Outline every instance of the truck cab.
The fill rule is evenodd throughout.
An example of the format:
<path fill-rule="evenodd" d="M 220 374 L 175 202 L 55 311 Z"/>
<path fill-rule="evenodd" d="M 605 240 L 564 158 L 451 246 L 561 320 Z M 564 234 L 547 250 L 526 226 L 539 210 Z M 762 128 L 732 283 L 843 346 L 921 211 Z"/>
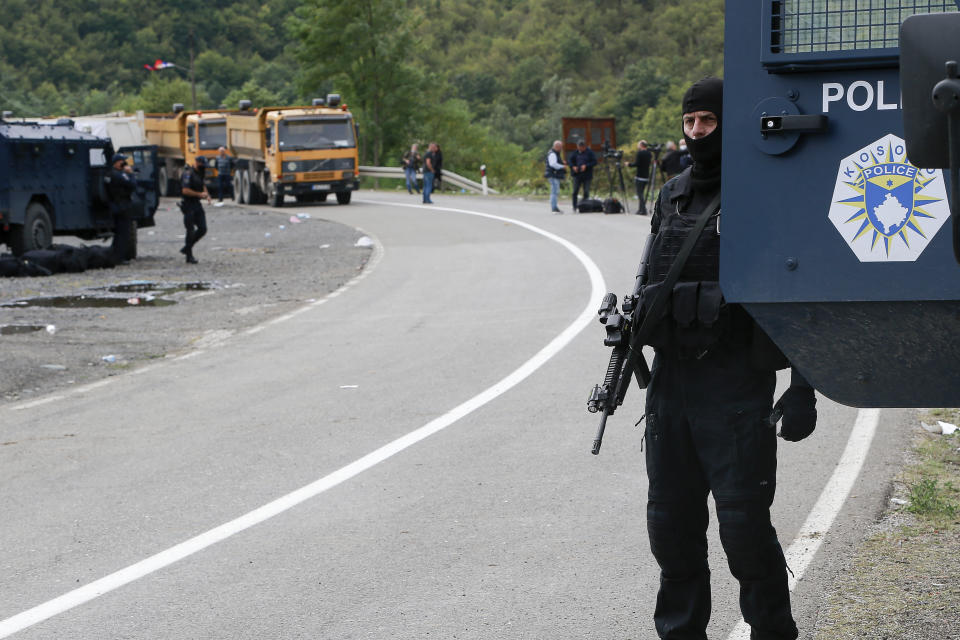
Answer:
<path fill-rule="evenodd" d="M 173 105 L 172 113 L 152 113 L 144 115 L 144 134 L 149 143 L 157 145 L 162 162 L 159 168 L 161 196 L 174 196 L 179 194 L 181 177 L 186 166 L 192 166 L 199 155 L 211 160 L 217 157 L 219 148 L 227 146 L 226 125 L 227 111 L 186 111 L 180 103 Z M 218 175 L 216 162 L 208 162 L 204 180 L 211 186 Z"/>
<path fill-rule="evenodd" d="M 234 186 L 241 202 L 268 202 L 274 206 L 281 206 L 286 194 L 294 195 L 298 202 L 324 201 L 333 192 L 341 205 L 349 203 L 352 191 L 359 188 L 359 174 L 356 123 L 345 105 L 341 105 L 339 95 L 331 94 L 323 101 L 316 101 L 313 106 L 291 107 L 267 107 L 251 111 L 248 104 L 242 103 L 239 111 L 228 116 L 227 126 L 230 148 L 237 159 L 237 171 L 234 176 Z"/>

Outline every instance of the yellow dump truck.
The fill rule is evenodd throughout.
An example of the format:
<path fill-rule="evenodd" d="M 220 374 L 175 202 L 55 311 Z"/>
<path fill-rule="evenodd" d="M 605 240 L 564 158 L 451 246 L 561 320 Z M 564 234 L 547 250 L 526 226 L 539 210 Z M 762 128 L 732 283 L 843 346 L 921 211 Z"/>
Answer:
<path fill-rule="evenodd" d="M 298 202 L 325 201 L 329 193 L 335 193 L 338 204 L 349 204 L 353 190 L 359 187 L 359 173 L 357 143 L 357 128 L 352 115 L 341 102 L 339 94 L 329 94 L 326 99 L 315 99 L 312 106 L 251 108 L 250 101 L 240 101 L 240 110 L 226 113 L 228 148 L 236 160 L 233 182 L 237 201 L 254 204 L 267 202 L 273 206 L 282 206 L 286 195 L 293 195 Z"/>
<path fill-rule="evenodd" d="M 149 144 L 157 145 L 160 159 L 159 175 L 160 193 L 164 196 L 178 195 L 180 191 L 180 179 L 186 165 L 192 165 L 198 155 L 208 157 L 208 164 L 204 179 L 212 185 L 218 174 L 216 163 L 209 161 L 218 155 L 218 148 L 227 146 L 226 121 L 227 111 L 185 111 L 182 104 L 174 104 L 172 113 L 146 113 L 143 118 L 144 134 Z"/>

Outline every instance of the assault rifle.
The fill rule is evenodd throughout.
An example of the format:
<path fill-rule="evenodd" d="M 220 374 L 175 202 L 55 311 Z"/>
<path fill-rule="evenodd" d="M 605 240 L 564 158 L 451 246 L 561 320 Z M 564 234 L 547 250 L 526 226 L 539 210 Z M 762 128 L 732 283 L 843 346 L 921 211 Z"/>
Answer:
<path fill-rule="evenodd" d="M 640 295 L 648 281 L 647 270 L 649 255 L 655 236 L 651 234 L 647 238 L 635 281 L 633 292 L 625 297 L 621 307 L 623 313 L 617 313 L 617 300 L 615 294 L 609 293 L 604 297 L 599 311 L 600 321 L 605 326 L 607 334 L 604 344 L 613 348 L 604 381 L 601 385 L 595 385 L 588 398 L 587 409 L 592 413 L 602 412 L 600 424 L 593 444 L 592 453 L 598 455 L 607 419 L 622 403 L 631 380 L 635 376 L 641 389 L 646 388 L 651 375 L 642 351 L 655 325 L 665 314 L 672 291 L 689 256 L 708 219 L 717 213 L 721 199 L 719 192 L 703 211 L 688 234 L 667 273 L 651 304 L 640 306 Z"/>
<path fill-rule="evenodd" d="M 643 342 L 636 334 L 643 324 L 640 312 L 640 294 L 647 281 L 647 258 L 655 236 L 651 234 L 647 239 L 636 277 L 633 291 L 624 297 L 621 314 L 617 308 L 617 296 L 613 293 L 607 293 L 602 300 L 598 314 L 600 323 L 604 325 L 606 332 L 604 345 L 613 348 L 603 383 L 594 386 L 589 396 L 587 406 L 589 413 L 601 412 L 600 424 L 593 444 L 592 453 L 598 455 L 607 419 L 622 403 L 634 375 L 640 388 L 646 388 L 650 379 L 650 371 L 642 352 Z"/>

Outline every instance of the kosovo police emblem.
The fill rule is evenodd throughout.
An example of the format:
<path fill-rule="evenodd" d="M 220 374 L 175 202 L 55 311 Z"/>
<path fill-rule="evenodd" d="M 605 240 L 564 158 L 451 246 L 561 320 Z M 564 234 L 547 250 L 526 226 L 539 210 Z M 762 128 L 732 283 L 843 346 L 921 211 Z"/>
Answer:
<path fill-rule="evenodd" d="M 950 215 L 942 171 L 938 169 L 919 169 L 908 161 L 904 140 L 890 133 L 840 161 L 829 218 L 861 262 L 915 261 Z"/>

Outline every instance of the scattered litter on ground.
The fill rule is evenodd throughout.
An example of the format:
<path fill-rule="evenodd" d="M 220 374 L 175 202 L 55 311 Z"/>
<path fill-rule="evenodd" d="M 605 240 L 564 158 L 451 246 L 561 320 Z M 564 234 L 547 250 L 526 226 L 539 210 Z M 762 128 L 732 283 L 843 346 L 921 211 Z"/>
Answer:
<path fill-rule="evenodd" d="M 282 230 L 284 230 L 286 228 L 285 225 L 279 225 L 279 229 Z"/>
<path fill-rule="evenodd" d="M 270 232 L 266 232 L 265 235 L 265 237 L 270 238 L 272 234 Z"/>
<path fill-rule="evenodd" d="M 922 427 L 927 431 L 934 434 L 943 435 L 950 435 L 956 432 L 959 426 L 941 421 L 937 421 L 937 424 L 933 425 L 921 421 Z"/>
<path fill-rule="evenodd" d="M 114 363 L 118 360 L 116 356 L 111 354 L 112 355 L 106 355 L 101 358 L 102 361 L 109 363 Z"/>
<path fill-rule="evenodd" d="M 140 299 L 136 297 L 132 297 L 127 299 L 127 303 L 131 305 L 137 305 L 140 303 Z"/>
<path fill-rule="evenodd" d="M 47 324 L 49 325 L 46 325 L 45 329 L 48 334 L 53 335 L 56 333 L 56 326 L 52 324 Z"/>
<path fill-rule="evenodd" d="M 900 505 L 905 505 L 909 502 L 908 501 L 900 498 L 891 498 L 890 500 L 893 504 Z"/>
<path fill-rule="evenodd" d="M 289 218 L 289 222 L 293 224 L 301 224 L 302 220 L 298 217 L 296 216 L 292 216 Z"/>
<path fill-rule="evenodd" d="M 320 249 L 325 249 L 330 247 L 332 245 L 328 244 L 324 244 L 319 246 Z"/>
<path fill-rule="evenodd" d="M 340 388 L 343 389 L 354 389 L 358 388 L 358 385 L 341 385 Z"/>
<path fill-rule="evenodd" d="M 297 214 L 296 214 L 298 218 L 303 219 L 310 219 L 311 215 L 307 213 L 299 213 Z"/>
<path fill-rule="evenodd" d="M 57 364 L 45 364 L 40 366 L 41 368 L 58 371 L 64 371 L 68 368 L 66 366 Z"/>
<path fill-rule="evenodd" d="M 374 244 L 371 238 L 367 236 L 363 236 L 357 240 L 354 246 L 359 247 L 372 247 Z"/>
<path fill-rule="evenodd" d="M 224 205 L 224 203 L 222 202 L 218 202 L 213 204 L 214 207 L 223 207 Z"/>

